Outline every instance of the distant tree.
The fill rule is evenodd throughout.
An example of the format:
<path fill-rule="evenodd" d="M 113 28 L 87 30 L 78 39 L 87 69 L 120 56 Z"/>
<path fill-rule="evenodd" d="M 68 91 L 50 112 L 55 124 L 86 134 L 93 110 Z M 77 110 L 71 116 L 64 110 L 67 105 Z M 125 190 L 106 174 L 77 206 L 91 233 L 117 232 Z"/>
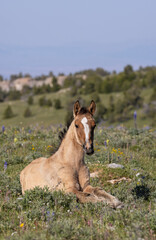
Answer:
<path fill-rule="evenodd" d="M 60 99 L 55 99 L 54 101 L 54 105 L 55 109 L 61 109 L 61 103 Z"/>
<path fill-rule="evenodd" d="M 148 71 L 145 78 L 146 84 L 147 87 L 151 87 L 155 86 L 156 82 L 156 69 L 150 69 L 152 70 L 148 70 Z"/>
<path fill-rule="evenodd" d="M 27 77 L 31 78 L 31 75 L 28 73 L 27 73 L 23 75 L 23 77 Z"/>
<path fill-rule="evenodd" d="M 52 106 L 52 102 L 51 99 L 47 99 L 46 104 L 49 108 L 50 107 Z"/>
<path fill-rule="evenodd" d="M 21 92 L 16 90 L 12 90 L 10 91 L 8 96 L 9 100 L 19 100 L 21 97 Z"/>
<path fill-rule="evenodd" d="M 95 74 L 94 74 L 90 76 L 86 79 L 84 87 L 85 85 L 85 88 L 84 89 L 86 94 L 93 93 L 94 91 L 99 92 L 100 92 L 101 87 L 102 79 L 101 77 Z"/>
<path fill-rule="evenodd" d="M 70 95 L 73 97 L 77 95 L 78 88 L 76 86 L 72 86 L 71 90 L 70 91 Z"/>
<path fill-rule="evenodd" d="M 109 93 L 113 92 L 113 85 L 111 80 L 108 76 L 107 78 L 103 80 L 100 86 L 99 92 L 102 93 Z"/>
<path fill-rule="evenodd" d="M 22 72 L 20 72 L 18 76 L 18 78 L 22 78 L 23 76 Z"/>
<path fill-rule="evenodd" d="M 39 105 L 42 106 L 46 106 L 51 107 L 52 106 L 52 102 L 51 99 L 46 99 L 46 97 L 44 96 L 42 97 L 40 97 L 39 100 Z"/>
<path fill-rule="evenodd" d="M 4 76 L 0 75 L 0 82 L 3 81 L 3 77 Z"/>
<path fill-rule="evenodd" d="M 17 75 L 13 74 L 10 76 L 10 80 L 11 82 L 17 79 L 19 77 Z"/>
<path fill-rule="evenodd" d="M 124 67 L 124 73 L 127 75 L 131 74 L 133 71 L 133 67 L 130 65 L 128 65 Z"/>
<path fill-rule="evenodd" d="M 27 103 L 30 105 L 33 105 L 34 101 L 33 96 L 29 96 L 28 101 L 27 99 Z"/>
<path fill-rule="evenodd" d="M 8 93 L 4 91 L 0 88 L 0 102 L 4 102 L 4 101 L 6 98 L 8 94 Z"/>
<path fill-rule="evenodd" d="M 46 104 L 46 100 L 45 96 L 41 97 L 39 99 L 39 105 L 41 106 L 45 106 Z"/>
<path fill-rule="evenodd" d="M 100 122 L 100 121 L 104 120 L 104 116 L 105 116 L 107 112 L 107 108 L 101 103 L 99 103 L 101 102 L 97 103 L 97 108 L 96 112 L 95 117 L 96 122 Z"/>
<path fill-rule="evenodd" d="M 21 92 L 22 94 L 23 95 L 28 94 L 32 91 L 31 90 L 30 86 L 26 85 L 24 85 Z"/>
<path fill-rule="evenodd" d="M 43 89 L 44 87 L 43 92 L 48 93 L 52 92 L 52 87 L 48 84 L 49 85 L 45 85 L 44 84 Z"/>
<path fill-rule="evenodd" d="M 90 94 L 94 92 L 95 90 L 95 84 L 92 82 L 87 81 L 85 85 L 85 94 Z"/>
<path fill-rule="evenodd" d="M 58 92 L 56 91 L 60 90 L 60 86 L 57 82 L 57 78 L 55 77 L 53 77 L 52 84 L 53 84 L 52 91 L 54 92 Z"/>
<path fill-rule="evenodd" d="M 96 104 L 100 102 L 100 98 L 97 92 L 95 92 L 92 94 L 91 95 L 92 100 L 94 100 Z"/>
<path fill-rule="evenodd" d="M 49 72 L 49 77 L 53 77 L 54 76 L 52 71 Z"/>
<path fill-rule="evenodd" d="M 76 82 L 76 78 L 73 76 L 69 76 L 64 80 L 63 87 L 66 88 L 70 87 L 75 86 Z"/>
<path fill-rule="evenodd" d="M 97 72 L 95 73 L 103 77 L 109 75 L 110 73 L 102 68 L 96 68 L 95 72 Z"/>
<path fill-rule="evenodd" d="M 137 108 L 141 107 L 143 103 L 143 99 L 140 95 L 140 89 L 136 86 L 134 86 L 125 92 L 124 93 L 124 98 L 125 106 L 129 106 L 131 105 L 133 107 Z"/>
<path fill-rule="evenodd" d="M 150 99 L 152 101 L 156 101 L 156 85 L 153 90 L 153 92 Z"/>
<path fill-rule="evenodd" d="M 59 73 L 58 76 L 65 76 L 65 74 L 63 73 Z"/>
<path fill-rule="evenodd" d="M 14 115 L 12 109 L 10 105 L 8 105 L 4 112 L 4 119 L 12 118 Z"/>
<path fill-rule="evenodd" d="M 32 113 L 29 107 L 27 107 L 24 112 L 24 117 L 31 117 L 32 115 Z"/>

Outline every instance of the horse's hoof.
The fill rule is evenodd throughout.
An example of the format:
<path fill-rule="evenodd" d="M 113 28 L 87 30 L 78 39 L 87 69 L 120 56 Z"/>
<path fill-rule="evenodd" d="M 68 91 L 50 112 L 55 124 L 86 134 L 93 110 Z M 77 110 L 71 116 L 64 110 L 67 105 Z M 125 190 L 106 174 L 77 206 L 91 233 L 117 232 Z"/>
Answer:
<path fill-rule="evenodd" d="M 124 204 L 122 203 L 123 202 L 117 201 L 114 206 L 115 209 L 120 209 L 124 207 Z"/>
<path fill-rule="evenodd" d="M 119 209 L 124 208 L 124 205 L 121 201 L 120 204 L 115 208 Z"/>
<path fill-rule="evenodd" d="M 121 201 L 120 202 L 117 198 L 114 203 L 113 201 L 112 207 L 115 209 L 120 209 L 124 207 L 124 205 Z"/>

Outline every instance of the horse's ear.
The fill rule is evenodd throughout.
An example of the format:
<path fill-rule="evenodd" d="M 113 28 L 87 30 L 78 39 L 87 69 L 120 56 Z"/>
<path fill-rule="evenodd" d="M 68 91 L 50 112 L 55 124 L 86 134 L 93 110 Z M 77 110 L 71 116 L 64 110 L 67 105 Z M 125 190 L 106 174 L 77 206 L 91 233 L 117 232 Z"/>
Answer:
<path fill-rule="evenodd" d="M 73 113 L 74 117 L 76 117 L 80 110 L 81 109 L 79 101 L 77 100 L 74 105 Z"/>
<path fill-rule="evenodd" d="M 93 115 L 94 115 L 96 109 L 96 105 L 94 101 L 92 99 L 90 106 L 89 105 L 88 110 L 92 116 Z"/>

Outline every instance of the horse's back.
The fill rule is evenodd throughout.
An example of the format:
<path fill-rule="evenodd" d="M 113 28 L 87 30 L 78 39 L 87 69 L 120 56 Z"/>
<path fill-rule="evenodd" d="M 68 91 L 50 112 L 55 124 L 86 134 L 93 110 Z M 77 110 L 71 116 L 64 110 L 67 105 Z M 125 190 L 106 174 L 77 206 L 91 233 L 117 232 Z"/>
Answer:
<path fill-rule="evenodd" d="M 44 173 L 43 166 L 47 163 L 47 159 L 42 157 L 34 160 L 27 166 L 23 169 L 20 175 L 20 180 L 22 188 L 22 193 L 23 193 L 27 190 L 32 189 L 37 186 L 42 187 L 47 186 L 47 184 L 44 178 Z"/>

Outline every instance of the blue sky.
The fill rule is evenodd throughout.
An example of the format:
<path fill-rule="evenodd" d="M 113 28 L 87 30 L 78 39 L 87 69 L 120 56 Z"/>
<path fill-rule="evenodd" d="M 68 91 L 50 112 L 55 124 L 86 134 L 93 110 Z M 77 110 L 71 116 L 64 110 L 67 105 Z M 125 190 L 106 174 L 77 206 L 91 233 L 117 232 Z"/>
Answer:
<path fill-rule="evenodd" d="M 156 0 L 133 0 L 129 1 L 121 0 L 81 0 L 77 1 L 71 0 L 29 0 L 25 1 L 17 0 L 0 0 L 0 7 L 1 11 L 0 18 L 0 74 L 8 78 L 10 74 L 21 72 L 34 75 L 45 74 L 52 70 L 56 75 L 60 72 L 68 73 L 90 68 L 102 67 L 110 71 L 114 70 L 121 71 L 126 64 L 131 64 L 136 70 L 139 66 L 156 65 L 156 16 L 155 12 L 156 8 Z"/>

